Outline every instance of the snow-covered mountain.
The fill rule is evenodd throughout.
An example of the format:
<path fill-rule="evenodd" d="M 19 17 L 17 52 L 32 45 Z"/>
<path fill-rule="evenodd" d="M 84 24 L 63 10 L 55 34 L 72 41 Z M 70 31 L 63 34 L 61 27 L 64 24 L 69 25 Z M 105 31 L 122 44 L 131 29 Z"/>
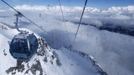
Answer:
<path fill-rule="evenodd" d="M 17 34 L 19 32 L 15 29 L 13 29 L 9 27 L 6 25 L 0 23 L 0 60 L 1 58 L 0 65 L 0 74 L 3 75 L 76 75 L 74 74 L 79 75 L 105 75 L 105 71 L 103 74 L 103 70 L 87 55 L 77 51 L 73 51 L 63 48 L 59 50 L 53 49 L 48 46 L 46 42 L 47 41 L 40 41 L 45 43 L 47 45 L 44 45 L 40 44 L 37 53 L 27 62 L 21 62 L 21 63 L 12 57 L 9 51 L 9 47 L 8 43 L 13 37 L 13 36 Z M 38 38 L 42 38 L 40 37 L 38 36 Z"/>
<path fill-rule="evenodd" d="M 90 63 L 86 64 L 85 60 L 86 61 L 89 62 L 91 61 L 86 59 L 88 58 L 82 57 L 81 56 L 81 52 L 89 56 L 93 56 L 95 61 L 101 66 L 102 70 L 108 74 L 109 75 L 134 75 L 133 57 L 134 53 L 133 48 L 134 40 L 133 36 L 122 34 L 105 30 L 100 30 L 93 26 L 91 25 L 102 26 L 105 24 L 109 23 L 113 25 L 117 25 L 129 27 L 134 26 L 133 6 L 123 7 L 113 7 L 105 10 L 101 10 L 93 8 L 87 8 L 83 18 L 82 22 L 88 24 L 86 25 L 82 24 L 78 35 L 76 41 L 72 43 L 77 28 L 77 24 L 73 22 L 75 22 L 79 23 L 79 19 L 81 11 L 81 7 L 73 7 L 75 8 L 69 7 L 63 7 L 65 19 L 68 21 L 63 22 L 61 15 L 61 13 L 59 7 L 55 6 L 51 7 L 41 7 L 45 9 L 43 10 L 38 10 L 39 6 L 28 6 L 27 4 L 27 8 L 23 9 L 24 6 L 16 7 L 18 9 L 25 15 L 33 21 L 35 22 L 39 25 L 45 30 L 43 31 L 42 31 L 35 26 L 33 26 L 30 22 L 23 18 L 20 19 L 20 28 L 23 28 L 28 29 L 37 34 L 46 40 L 51 49 L 50 53 L 56 53 L 60 59 L 61 64 L 62 64 L 66 61 L 62 60 L 65 56 L 65 59 L 70 61 L 66 63 L 70 64 L 71 61 L 75 64 L 77 64 L 81 63 L 80 61 L 76 60 L 77 59 L 82 59 L 82 63 L 85 63 L 78 67 L 75 67 L 72 69 L 67 70 L 68 69 L 64 68 L 68 66 L 62 65 L 65 67 L 51 71 L 56 71 L 59 70 L 60 72 L 65 69 L 66 73 L 71 72 L 72 75 L 76 75 L 77 71 L 73 69 L 79 68 L 78 69 L 78 74 L 84 73 L 83 72 L 87 74 L 88 73 L 84 71 L 89 71 L 90 66 L 86 69 L 88 70 L 83 69 L 85 64 L 90 65 Z M 14 35 L 18 33 L 15 29 L 13 31 L 9 29 L 10 30 L 1 30 L 0 35 L 2 40 L 0 40 L 1 53 L 3 57 L 1 59 L 6 56 L 2 54 L 4 54 L 5 51 L 7 53 L 7 58 L 5 59 L 12 60 L 15 62 L 9 61 L 8 62 L 9 66 L 5 69 L 7 69 L 10 67 L 14 67 L 16 64 L 16 62 L 12 57 L 8 51 L 8 41 L 10 41 Z M 0 12 L 0 22 L 6 27 L 5 25 L 10 25 L 10 28 L 14 28 L 14 20 L 15 22 L 14 12 L 10 10 L 4 10 Z M 69 51 L 69 48 L 68 48 L 70 44 L 74 44 L 72 49 L 76 52 Z M 32 58 L 40 61 L 45 56 L 38 56 L 37 54 L 37 58 Z M 2 67 L 0 63 L 0 68 L 4 67 L 3 66 Z M 72 53 L 73 56 L 69 57 Z M 22 63 L 25 65 L 28 63 Z M 77 57 L 75 58 L 70 58 L 72 57 Z M 59 67 L 60 66 L 56 66 L 56 68 Z M 74 70 L 74 72 L 73 72 L 70 70 Z M 32 61 L 34 62 L 34 60 L 30 60 Z M 35 61 L 35 65 L 37 62 Z M 30 63 L 30 64 L 34 64 L 34 63 Z M 5 63 L 4 61 L 1 62 Z M 48 50 L 50 49 L 45 49 Z M 80 51 L 80 56 L 79 54 Z M 73 61 L 71 60 L 74 59 Z M 84 70 L 79 70 L 82 69 Z M 23 72 L 24 73 L 25 69 Z"/>

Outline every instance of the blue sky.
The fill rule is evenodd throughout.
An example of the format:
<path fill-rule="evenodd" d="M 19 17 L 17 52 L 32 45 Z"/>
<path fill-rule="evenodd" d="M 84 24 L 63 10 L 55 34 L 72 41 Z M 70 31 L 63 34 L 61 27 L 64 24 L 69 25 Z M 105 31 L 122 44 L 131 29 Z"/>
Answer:
<path fill-rule="evenodd" d="M 88 0 L 88 6 L 100 8 L 106 8 L 114 6 L 123 6 L 134 5 L 134 0 Z M 21 5 L 25 4 L 36 5 L 58 5 L 58 0 L 4 0 L 6 1 L 13 5 Z M 61 0 L 62 4 L 68 6 L 82 6 L 83 5 L 85 0 Z M 5 7 L 5 6 L 0 0 L 0 5 L 1 7 Z"/>

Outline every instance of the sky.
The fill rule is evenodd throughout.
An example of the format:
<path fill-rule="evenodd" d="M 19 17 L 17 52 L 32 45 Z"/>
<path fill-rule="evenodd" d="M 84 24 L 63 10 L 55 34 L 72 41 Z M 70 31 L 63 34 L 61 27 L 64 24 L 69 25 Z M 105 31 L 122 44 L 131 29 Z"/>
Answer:
<path fill-rule="evenodd" d="M 87 6 L 99 8 L 108 8 L 114 6 L 123 6 L 134 5 L 134 0 L 88 0 L 88 2 Z M 11 4 L 15 6 L 16 5 L 22 5 L 26 4 L 33 5 L 58 5 L 58 0 L 4 0 Z M 84 1 L 86 0 L 61 0 L 62 5 L 69 6 L 83 6 L 84 5 Z M 3 4 L 0 0 L 0 7 L 4 7 L 7 5 Z"/>

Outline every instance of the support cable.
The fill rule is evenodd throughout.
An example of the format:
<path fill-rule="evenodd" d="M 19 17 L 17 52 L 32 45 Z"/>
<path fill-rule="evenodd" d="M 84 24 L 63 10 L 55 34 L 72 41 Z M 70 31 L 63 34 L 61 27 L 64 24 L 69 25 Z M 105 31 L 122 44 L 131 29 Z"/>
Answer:
<path fill-rule="evenodd" d="M 34 22 L 30 19 L 24 15 L 19 11 L 10 5 L 10 4 L 3 0 L 0 0 L 3 2 L 11 8 L 16 12 L 18 12 L 16 13 L 22 16 L 34 25 L 40 29 L 44 32 L 46 32 L 44 29 Z"/>
<path fill-rule="evenodd" d="M 62 7 L 61 0 L 58 0 L 60 8 L 62 15 L 63 23 L 65 20 L 64 15 Z"/>
<path fill-rule="evenodd" d="M 77 31 L 76 31 L 74 39 L 72 43 L 72 44 L 69 46 L 71 50 L 72 46 L 76 40 L 79 30 L 83 17 L 87 3 L 88 0 L 85 0 L 85 2 L 81 15 L 78 27 L 77 26 Z"/>
<path fill-rule="evenodd" d="M 75 36 L 74 40 L 76 40 L 79 29 L 82 21 L 85 10 L 87 3 L 88 0 L 86 0 L 84 6 L 80 19 L 79 23 Z"/>

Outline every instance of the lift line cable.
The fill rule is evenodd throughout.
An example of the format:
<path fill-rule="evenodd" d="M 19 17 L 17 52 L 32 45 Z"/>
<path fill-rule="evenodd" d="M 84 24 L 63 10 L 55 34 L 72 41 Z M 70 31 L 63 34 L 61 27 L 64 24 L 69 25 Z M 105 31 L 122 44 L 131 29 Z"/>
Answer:
<path fill-rule="evenodd" d="M 88 0 L 86 0 L 84 6 L 80 19 L 78 27 L 75 35 L 75 39 L 76 39 L 80 26 L 82 21 L 85 10 L 87 3 Z"/>
<path fill-rule="evenodd" d="M 88 0 L 85 0 L 85 2 L 82 12 L 80 19 L 79 24 L 77 28 L 77 30 L 75 34 L 75 36 L 73 42 L 70 46 L 71 49 L 72 47 L 72 45 L 75 41 L 77 37 L 79 30 L 83 17 L 85 10 Z"/>
<path fill-rule="evenodd" d="M 60 6 L 61 14 L 62 12 L 62 17 L 63 21 L 65 21 L 64 14 L 62 8 L 61 0 L 58 0 Z"/>
<path fill-rule="evenodd" d="M 40 29 L 44 32 L 45 32 L 47 31 L 43 31 L 45 30 L 37 24 L 27 17 L 17 10 L 8 3 L 6 1 L 2 0 L 1 1 L 3 2 L 11 8 L 16 12 L 18 12 L 16 13 L 22 16 L 34 25 Z"/>

